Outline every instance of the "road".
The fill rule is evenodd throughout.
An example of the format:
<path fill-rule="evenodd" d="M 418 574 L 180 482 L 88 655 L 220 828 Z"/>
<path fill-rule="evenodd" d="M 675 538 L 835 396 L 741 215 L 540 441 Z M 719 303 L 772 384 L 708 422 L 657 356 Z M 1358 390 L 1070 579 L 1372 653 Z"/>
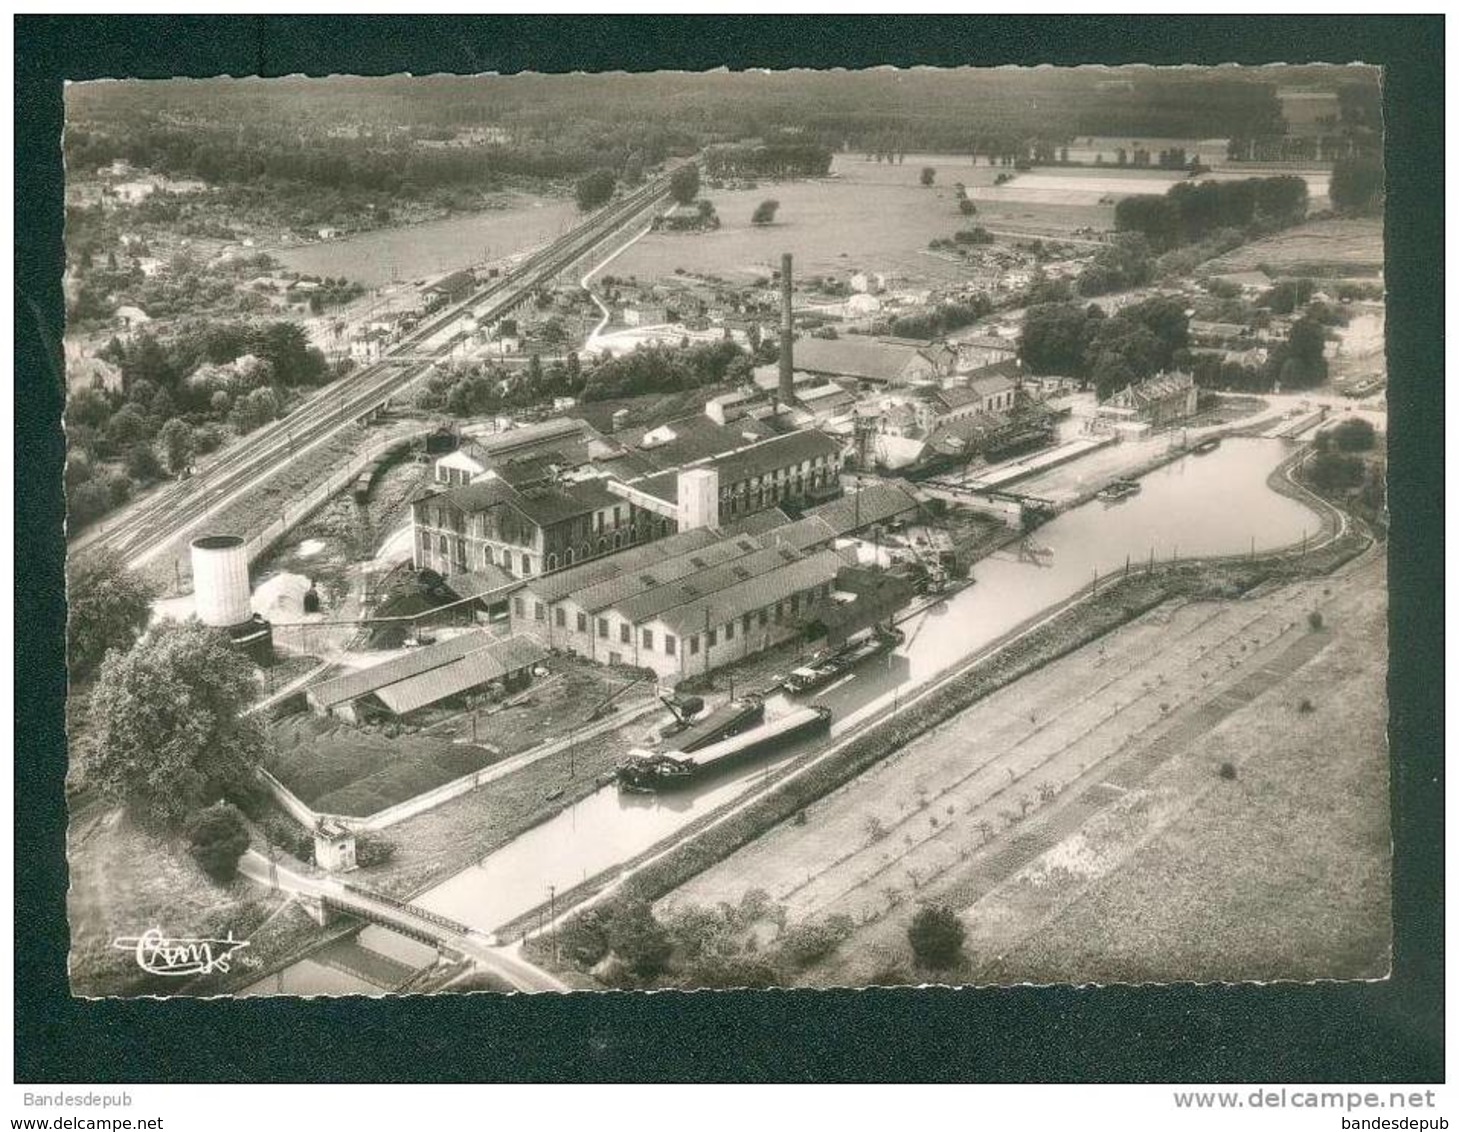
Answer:
<path fill-rule="evenodd" d="M 426 936 L 470 959 L 479 970 L 505 981 L 515 990 L 527 992 L 566 992 L 569 986 L 522 958 L 520 946 L 499 947 L 490 936 L 404 902 L 398 902 L 347 883 L 337 876 L 304 873 L 288 865 L 272 862 L 251 848 L 239 862 L 239 872 L 255 882 L 299 895 L 324 900 L 332 905 L 384 926 L 402 928 L 413 936 Z"/>
<path fill-rule="evenodd" d="M 668 178 L 661 178 L 596 212 L 578 228 L 524 260 L 518 267 L 462 301 L 432 315 L 378 362 L 341 378 L 293 412 L 220 453 L 193 476 L 151 494 L 71 542 L 71 550 L 94 545 L 116 550 L 135 569 L 201 524 L 209 516 L 354 423 L 371 415 L 429 371 L 431 358 L 447 355 L 461 336 L 455 329 L 462 320 L 491 321 L 513 310 L 537 288 L 601 246 L 651 208 L 667 193 Z"/>

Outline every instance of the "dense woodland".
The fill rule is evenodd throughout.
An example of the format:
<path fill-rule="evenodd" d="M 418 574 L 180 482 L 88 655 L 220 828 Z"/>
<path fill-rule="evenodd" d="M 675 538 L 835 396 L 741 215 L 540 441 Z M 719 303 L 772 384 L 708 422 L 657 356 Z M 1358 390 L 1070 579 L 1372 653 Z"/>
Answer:
<path fill-rule="evenodd" d="M 999 159 L 1057 160 L 1062 148 L 1079 136 L 1265 139 L 1284 132 L 1277 86 L 1307 83 L 1338 91 L 1340 114 L 1330 128 L 1361 151 L 1376 152 L 1382 126 L 1379 87 L 1321 67 L 1231 72 L 1081 68 L 1022 72 L 963 70 L 602 75 L 219 80 L 77 86 L 68 90 L 67 167 L 86 173 L 121 157 L 143 167 L 223 184 L 281 181 L 332 189 L 407 193 L 444 185 L 485 185 L 506 176 L 570 180 L 604 167 L 629 180 L 634 170 L 717 144 L 711 175 L 774 175 L 822 172 L 830 151 L 973 153 Z"/>

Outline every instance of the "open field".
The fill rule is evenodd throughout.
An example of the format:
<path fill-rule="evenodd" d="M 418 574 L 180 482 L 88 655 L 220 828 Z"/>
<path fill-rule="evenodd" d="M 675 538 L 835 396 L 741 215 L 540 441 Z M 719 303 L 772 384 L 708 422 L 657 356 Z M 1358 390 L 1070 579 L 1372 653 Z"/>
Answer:
<path fill-rule="evenodd" d="M 1381 218 L 1355 218 L 1312 221 L 1242 246 L 1208 262 L 1205 266 L 1213 274 L 1262 270 L 1273 276 L 1363 277 L 1381 275 L 1384 257 L 1383 226 Z"/>
<path fill-rule="evenodd" d="M 1005 188 L 991 189 L 997 169 L 986 165 L 971 166 L 967 157 L 908 155 L 903 165 L 864 162 L 858 154 L 837 156 L 829 179 L 762 183 L 753 189 L 703 189 L 701 195 L 715 205 L 723 227 L 698 235 L 653 233 L 640 240 L 613 262 L 613 275 L 655 278 L 670 275 L 677 269 L 739 281 L 767 276 L 778 267 L 783 251 L 794 254 L 798 275 L 845 275 L 861 268 L 884 272 L 906 281 L 940 286 L 967 276 L 963 265 L 926 253 L 928 243 L 972 224 L 1053 236 L 1080 227 L 1106 228 L 1112 224 L 1113 204 L 1098 206 L 1098 194 L 1090 201 L 1039 200 L 1015 190 L 1025 173 Z M 753 227 L 749 219 L 757 203 L 771 197 L 782 204 L 775 224 Z M 962 181 L 979 206 L 977 217 L 960 216 L 953 185 Z M 924 165 L 937 170 L 934 186 L 924 188 L 918 180 Z M 985 191 L 998 194 L 984 202 Z"/>
<path fill-rule="evenodd" d="M 369 287 L 382 286 L 393 279 L 424 280 L 476 264 L 500 260 L 560 236 L 581 218 L 573 201 L 510 193 L 502 198 L 502 207 L 303 246 L 266 249 L 290 270 L 321 276 L 343 276 Z"/>
<path fill-rule="evenodd" d="M 1026 979 L 1361 976 L 1381 972 L 1386 956 L 1386 754 L 1382 740 L 1382 583 L 1373 581 L 1373 555 L 1360 574 L 1296 583 L 1235 603 L 1167 603 L 1102 639 L 988 697 L 806 810 L 804 823 L 786 822 L 670 893 L 660 908 L 738 900 L 747 889 L 762 888 L 797 921 L 847 913 L 860 925 L 855 936 L 805 978 L 816 986 L 911 979 L 904 927 L 917 901 L 937 900 L 968 910 L 970 962 L 951 979 L 1002 982 Z M 1166 825 L 1184 872 L 1158 892 L 1165 853 L 1149 850 L 1127 876 L 1108 846 L 1127 829 L 1126 857 Z M 1187 828 L 1171 824 L 1217 787 L 1229 797 Z M 1055 931 L 1046 921 L 1088 887 L 1080 923 Z M 1091 888 L 1096 882 L 1126 894 L 1115 908 Z M 1322 608 L 1330 628 L 1311 631 L 1305 613 Z M 1031 874 L 1047 877 L 1039 897 L 1024 897 Z M 1214 773 L 1224 760 L 1239 768 L 1230 783 Z M 1168 907 L 1152 931 L 1150 909 Z"/>

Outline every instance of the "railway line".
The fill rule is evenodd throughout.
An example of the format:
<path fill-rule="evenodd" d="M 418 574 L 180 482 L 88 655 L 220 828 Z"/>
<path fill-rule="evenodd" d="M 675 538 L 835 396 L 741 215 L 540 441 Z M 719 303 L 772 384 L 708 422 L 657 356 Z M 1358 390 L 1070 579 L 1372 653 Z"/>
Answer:
<path fill-rule="evenodd" d="M 73 551 L 96 545 L 118 551 L 132 568 L 141 567 L 212 514 L 355 422 L 367 419 L 429 371 L 434 359 L 446 356 L 462 334 L 446 334 L 463 318 L 489 322 L 513 311 L 539 287 L 575 264 L 638 218 L 668 193 L 668 177 L 662 177 L 601 209 L 576 229 L 526 258 L 521 264 L 461 301 L 431 315 L 376 363 L 337 380 L 295 411 L 227 449 L 190 479 L 173 483 L 71 541 Z"/>

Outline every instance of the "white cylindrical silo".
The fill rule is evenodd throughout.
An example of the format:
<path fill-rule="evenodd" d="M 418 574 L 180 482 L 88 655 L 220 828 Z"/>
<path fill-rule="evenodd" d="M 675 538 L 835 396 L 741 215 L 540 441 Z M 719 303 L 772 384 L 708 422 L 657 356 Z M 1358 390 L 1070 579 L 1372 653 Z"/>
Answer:
<path fill-rule="evenodd" d="M 196 615 L 204 624 L 222 628 L 232 627 L 249 620 L 251 613 L 248 563 L 244 540 L 236 535 L 208 535 L 192 540 L 191 557 Z"/>

